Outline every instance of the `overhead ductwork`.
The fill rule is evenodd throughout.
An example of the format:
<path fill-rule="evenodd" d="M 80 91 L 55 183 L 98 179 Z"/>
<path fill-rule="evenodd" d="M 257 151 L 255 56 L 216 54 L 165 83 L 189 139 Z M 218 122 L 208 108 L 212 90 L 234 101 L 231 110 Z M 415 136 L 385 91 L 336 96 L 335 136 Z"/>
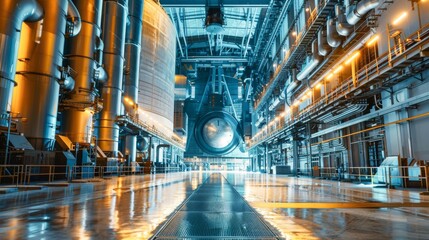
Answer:
<path fill-rule="evenodd" d="M 44 18 L 43 22 L 25 24 L 21 32 L 22 36 L 20 43 L 20 50 L 18 55 L 16 81 L 19 84 L 14 88 L 12 104 L 12 112 L 20 113 L 21 120 L 18 130 L 23 133 L 36 150 L 50 150 L 54 149 L 56 127 L 57 123 L 58 99 L 60 87 L 59 82 L 61 79 L 62 72 L 64 47 L 66 32 L 66 15 L 69 3 L 67 0 L 38 0 L 37 2 L 44 8 Z"/>
<path fill-rule="evenodd" d="M 255 127 L 259 128 L 262 123 L 263 123 L 265 119 L 263 115 L 261 114 L 258 118 L 255 123 Z"/>
<path fill-rule="evenodd" d="M 285 100 L 286 97 L 287 85 L 286 85 L 281 92 L 279 96 L 275 98 L 273 102 L 271 103 L 269 107 L 269 111 L 271 111 L 275 110 L 280 103 Z"/>
<path fill-rule="evenodd" d="M 144 0 L 129 0 L 128 7 L 129 12 L 128 14 L 129 24 L 126 31 L 125 50 L 125 71 L 124 82 L 125 80 L 124 96 L 130 100 L 129 104 L 125 104 L 125 109 L 128 114 L 132 116 L 136 116 L 137 112 L 138 93 L 139 83 L 139 72 L 141 48 L 143 17 L 143 10 Z M 130 162 L 135 162 L 136 158 L 137 136 L 135 135 L 127 135 L 125 138 L 125 152 Z"/>
<path fill-rule="evenodd" d="M 286 103 L 289 105 L 293 104 L 292 103 L 292 98 L 293 94 L 297 88 L 297 87 L 301 85 L 302 82 L 297 80 L 296 77 L 296 69 L 292 69 L 291 74 L 289 77 L 288 81 L 286 81 L 290 84 L 287 84 L 286 93 Z"/>
<path fill-rule="evenodd" d="M 321 29 L 318 33 L 318 51 L 319 55 L 324 56 L 325 56 L 331 51 L 331 47 L 330 46 L 327 42 L 327 35 L 325 30 Z"/>
<path fill-rule="evenodd" d="M 343 120 L 344 118 L 352 116 L 362 112 L 366 110 L 368 105 L 367 103 L 359 103 L 355 104 L 350 104 L 338 110 L 334 111 L 332 111 L 316 119 L 320 122 L 327 123 Z"/>
<path fill-rule="evenodd" d="M 296 75 L 297 80 L 301 81 L 307 77 L 310 72 L 314 70 L 317 65 L 322 61 L 322 57 L 318 54 L 317 40 L 314 40 L 312 43 L 312 55 L 311 59 L 300 72 Z"/>
<path fill-rule="evenodd" d="M 354 27 L 348 23 L 345 15 L 343 7 L 341 5 L 337 4 L 335 7 L 335 13 L 337 18 L 336 27 L 337 32 L 342 36 L 348 36 L 354 31 Z"/>
<path fill-rule="evenodd" d="M 18 56 L 18 52 L 22 26 L 23 22 L 34 22 L 42 19 L 44 12 L 40 4 L 35 0 L 23 0 L 19 1 L 15 0 L 5 0 L 1 2 L 2 4 L 2 12 L 0 15 L 0 126 L 7 127 L 8 123 L 7 118 L 11 103 L 12 97 L 13 89 L 16 84 L 15 80 L 16 68 L 16 64 Z"/>
<path fill-rule="evenodd" d="M 67 39 L 64 56 L 66 64 L 72 68 L 76 73 L 74 90 L 66 95 L 60 104 L 60 109 L 62 112 L 62 122 L 60 128 L 60 134 L 68 137 L 72 142 L 84 145 L 91 143 L 93 128 L 93 114 L 99 109 L 94 109 L 95 99 L 98 93 L 95 87 L 97 81 L 103 82 L 107 77 L 105 70 L 101 67 L 102 59 L 97 57 L 98 53 L 103 50 L 103 44 L 100 38 L 101 34 L 101 17 L 103 4 L 103 0 L 73 0 L 77 9 L 76 11 L 80 12 L 80 18 L 82 23 L 81 32 L 77 37 Z M 87 7 L 92 5 L 92 9 Z"/>
<path fill-rule="evenodd" d="M 116 119 L 120 114 L 122 102 L 122 90 L 124 71 L 124 58 L 127 16 L 128 0 L 104 0 L 103 11 L 102 30 L 102 39 L 104 43 L 104 64 L 108 79 L 102 89 L 102 97 L 104 100 L 104 105 L 103 109 L 100 113 L 97 127 L 98 131 L 98 146 L 111 157 L 118 157 L 119 126 L 116 123 Z"/>
<path fill-rule="evenodd" d="M 346 0 L 344 1 L 346 8 L 346 14 L 347 22 L 352 25 L 354 25 L 359 22 L 360 19 L 371 10 L 375 8 L 380 4 L 380 0 L 364 0 L 360 1 L 357 5 L 350 5 L 350 0 Z"/>
<path fill-rule="evenodd" d="M 330 18 L 328 18 L 327 23 L 327 41 L 329 45 L 333 48 L 340 46 L 341 42 L 341 38 L 336 30 L 335 22 L 334 19 Z"/>

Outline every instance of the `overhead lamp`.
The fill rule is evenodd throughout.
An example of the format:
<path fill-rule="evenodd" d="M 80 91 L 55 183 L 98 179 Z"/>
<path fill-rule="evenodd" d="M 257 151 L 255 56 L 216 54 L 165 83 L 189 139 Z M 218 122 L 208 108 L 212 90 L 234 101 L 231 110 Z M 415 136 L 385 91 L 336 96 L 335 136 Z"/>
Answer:
<path fill-rule="evenodd" d="M 337 67 L 334 71 L 335 74 L 339 73 L 343 68 L 343 66 L 341 65 Z"/>
<path fill-rule="evenodd" d="M 327 75 L 326 80 L 330 80 L 333 76 L 333 73 L 329 73 L 331 74 Z"/>
<path fill-rule="evenodd" d="M 360 52 L 358 51 L 354 53 L 345 63 L 347 65 L 348 65 L 357 58 L 360 54 Z"/>
<path fill-rule="evenodd" d="M 369 47 L 373 45 L 378 41 L 379 37 L 379 35 L 376 35 L 374 36 L 368 41 L 366 45 Z"/>
<path fill-rule="evenodd" d="M 206 31 L 213 34 L 217 34 L 223 32 L 224 30 L 224 25 L 225 25 L 223 9 L 221 0 L 219 0 L 217 4 L 215 5 L 207 5 L 206 8 L 206 12 L 205 25 Z"/>
<path fill-rule="evenodd" d="M 400 23 L 407 15 L 407 12 L 402 12 L 404 13 L 400 13 L 402 14 L 398 16 L 392 23 L 392 25 L 396 25 Z"/>

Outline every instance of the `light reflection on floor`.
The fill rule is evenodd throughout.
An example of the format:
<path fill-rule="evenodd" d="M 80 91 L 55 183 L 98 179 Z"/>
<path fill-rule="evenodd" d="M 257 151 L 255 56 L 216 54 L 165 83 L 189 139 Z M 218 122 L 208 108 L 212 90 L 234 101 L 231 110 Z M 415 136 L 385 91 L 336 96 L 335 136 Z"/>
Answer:
<path fill-rule="evenodd" d="M 100 239 L 110 239 L 114 238 L 125 239 L 146 239 L 153 235 L 154 230 L 194 191 L 205 178 L 207 174 L 196 173 L 185 173 L 163 174 L 114 178 L 101 183 L 87 183 L 73 184 L 65 188 L 49 188 L 39 191 L 22 192 L 0 196 L 0 239 Z"/>
<path fill-rule="evenodd" d="M 414 208 L 344 208 L 326 209 L 256 208 L 257 211 L 287 239 L 428 239 L 429 231 L 429 209 L 420 207 Z M 232 174 L 224 173 L 227 178 L 250 204 L 264 202 L 275 203 L 293 202 L 310 203 L 331 202 L 355 202 L 359 203 L 372 202 L 399 202 L 403 203 L 410 202 L 416 203 L 429 202 L 428 196 L 421 196 L 418 192 L 366 187 L 355 184 L 304 178 L 297 178 L 277 175 L 245 174 Z"/>
<path fill-rule="evenodd" d="M 72 184 L 68 187 L 55 187 L 34 191 L 29 191 L 0 195 L 0 239 L 148 239 L 154 232 L 179 205 L 209 176 L 210 172 L 188 172 L 114 178 L 97 183 L 80 183 Z M 275 208 L 260 207 L 256 209 L 266 221 L 272 225 L 285 239 L 426 239 L 429 234 L 429 208 L 344 208 L 319 209 Z M 224 176 L 251 205 L 262 202 L 277 203 L 287 203 L 356 202 L 360 203 L 371 202 L 429 202 L 429 196 L 420 196 L 418 192 L 386 189 L 347 183 L 261 174 L 223 172 Z"/>

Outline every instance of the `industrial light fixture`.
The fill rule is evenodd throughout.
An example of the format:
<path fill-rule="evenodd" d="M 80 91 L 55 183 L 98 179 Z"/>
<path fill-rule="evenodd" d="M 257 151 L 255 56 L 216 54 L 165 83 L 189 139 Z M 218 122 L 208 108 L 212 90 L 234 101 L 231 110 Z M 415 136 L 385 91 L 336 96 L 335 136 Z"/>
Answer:
<path fill-rule="evenodd" d="M 376 35 L 374 36 L 368 41 L 366 45 L 369 47 L 373 45 L 378 41 L 379 37 L 379 35 Z"/>
<path fill-rule="evenodd" d="M 360 52 L 358 51 L 356 52 L 346 61 L 345 62 L 346 65 L 348 65 L 358 57 L 360 56 Z"/>
<path fill-rule="evenodd" d="M 225 26 L 223 7 L 222 0 L 215 1 L 215 3 L 212 3 L 208 0 L 206 2 L 206 10 L 205 27 L 206 31 L 213 34 L 217 34 L 223 32 L 224 30 L 224 24 Z"/>
<path fill-rule="evenodd" d="M 404 12 L 396 18 L 392 23 L 392 25 L 396 25 L 398 24 L 407 16 L 407 12 Z"/>
<path fill-rule="evenodd" d="M 337 67 L 334 71 L 335 74 L 339 73 L 343 68 L 343 66 L 341 65 Z"/>

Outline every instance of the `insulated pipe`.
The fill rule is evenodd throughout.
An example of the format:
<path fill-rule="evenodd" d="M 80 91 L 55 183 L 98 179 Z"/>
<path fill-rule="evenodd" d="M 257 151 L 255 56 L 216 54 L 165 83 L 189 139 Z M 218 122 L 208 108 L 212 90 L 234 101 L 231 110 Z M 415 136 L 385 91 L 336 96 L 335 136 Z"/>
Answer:
<path fill-rule="evenodd" d="M 81 29 L 82 24 L 81 21 L 81 17 L 77 8 L 74 4 L 72 0 L 68 0 L 67 19 L 68 21 L 71 25 L 71 31 L 66 33 L 70 37 L 74 37 L 78 35 Z"/>
<path fill-rule="evenodd" d="M 329 45 L 333 48 L 340 46 L 341 42 L 341 38 L 336 30 L 335 22 L 334 19 L 330 18 L 328 18 L 327 23 L 327 41 Z"/>
<path fill-rule="evenodd" d="M 98 129 L 98 144 L 102 150 L 112 157 L 118 157 L 119 126 L 116 123 L 116 118 L 120 115 L 122 100 L 122 90 L 125 46 L 126 26 L 128 11 L 127 12 L 128 0 L 104 0 L 102 27 L 102 39 L 104 43 L 104 65 L 108 78 L 107 82 L 102 86 L 102 97 L 104 100 L 104 108 L 100 113 L 96 128 Z"/>
<path fill-rule="evenodd" d="M 346 17 L 344 13 L 343 7 L 341 5 L 337 4 L 335 7 L 335 13 L 337 18 L 336 27 L 337 32 L 342 36 L 347 36 L 351 34 L 354 30 L 354 27 L 348 23 Z"/>
<path fill-rule="evenodd" d="M 350 6 L 349 0 L 345 0 L 346 10 L 347 22 L 352 25 L 354 25 L 367 13 L 371 10 L 375 8 L 380 4 L 380 0 L 365 0 L 361 1 L 356 5 Z"/>
<path fill-rule="evenodd" d="M 16 76 L 16 80 L 18 84 L 14 89 L 12 104 L 12 112 L 20 113 L 21 121 L 17 131 L 23 132 L 36 150 L 51 150 L 54 148 L 57 119 L 59 88 L 59 82 L 61 78 L 61 74 L 60 67 L 63 66 L 63 58 L 66 24 L 67 20 L 66 17 L 68 5 L 68 0 L 38 0 L 38 2 L 43 8 L 45 12 L 43 22 L 25 24 L 21 32 L 22 36 L 18 58 Z"/>
<path fill-rule="evenodd" d="M 125 105 L 125 110 L 130 116 L 135 116 L 137 112 L 138 91 L 139 83 L 139 72 L 141 48 L 143 17 L 143 10 L 144 0 L 129 0 L 128 5 L 129 12 L 128 14 L 129 24 L 126 29 L 125 52 L 125 74 L 124 78 L 125 84 L 124 94 L 131 102 Z M 125 152 L 129 154 L 130 162 L 135 162 L 136 156 L 137 136 L 133 135 L 129 135 L 125 137 Z"/>
<path fill-rule="evenodd" d="M 103 45 L 100 39 L 101 34 L 102 0 L 74 0 L 75 6 L 80 13 L 81 22 L 82 22 L 80 34 L 75 37 L 66 39 L 65 55 L 65 64 L 71 67 L 77 73 L 75 77 L 75 86 L 72 92 L 65 94 L 64 100 L 60 104 L 62 111 L 62 122 L 60 126 L 60 134 L 66 136 L 74 143 L 87 144 L 91 143 L 93 131 L 93 116 L 97 109 L 94 109 L 96 95 L 95 80 L 102 78 L 107 78 L 105 71 L 101 66 L 102 62 L 97 58 L 96 54 Z"/>
<path fill-rule="evenodd" d="M 296 76 L 298 81 L 301 81 L 306 78 L 311 71 L 322 61 L 322 57 L 320 57 L 318 53 L 317 40 L 314 40 L 312 43 L 312 58 L 310 61 Z"/>
<path fill-rule="evenodd" d="M 15 80 L 16 68 L 16 64 L 18 56 L 18 52 L 22 26 L 23 22 L 32 22 L 40 20 L 44 14 L 43 9 L 39 3 L 35 0 L 23 0 L 19 1 L 13 0 L 4 0 L 2 3 L 2 12 L 0 15 L 0 126 L 4 127 L 8 127 L 8 111 L 10 111 L 13 89 L 16 84 Z"/>
<path fill-rule="evenodd" d="M 329 44 L 327 42 L 327 35 L 325 30 L 321 29 L 318 33 L 318 51 L 319 55 L 324 56 L 325 56 L 330 52 L 331 48 Z"/>

